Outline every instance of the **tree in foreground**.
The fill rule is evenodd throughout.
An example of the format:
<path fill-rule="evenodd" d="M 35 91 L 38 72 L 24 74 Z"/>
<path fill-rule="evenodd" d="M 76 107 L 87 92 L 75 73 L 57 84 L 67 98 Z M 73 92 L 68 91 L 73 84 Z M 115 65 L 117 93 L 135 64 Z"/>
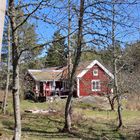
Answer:
<path fill-rule="evenodd" d="M 11 46 L 10 48 L 11 44 L 11 40 L 10 42 L 11 38 L 10 33 L 10 23 L 8 24 L 7 35 L 7 39 L 8 39 L 6 44 L 7 44 L 8 49 L 7 60 L 7 74 L 6 87 L 3 99 L 3 105 L 2 110 L 5 115 L 6 113 L 7 98 L 9 89 L 10 79 L 10 66 L 11 52 Z"/>
<path fill-rule="evenodd" d="M 6 0 L 1 0 L 0 9 L 0 22 L 1 20 L 0 25 L 0 63 L 1 61 L 1 57 L 2 43 L 3 34 L 4 24 L 5 17 L 6 5 Z"/>
<path fill-rule="evenodd" d="M 39 9 L 41 5 L 44 1 L 43 0 L 39 1 L 36 1 L 36 3 L 30 3 L 26 4 L 24 3 L 18 7 L 15 6 L 16 1 L 14 0 L 9 0 L 8 6 L 9 4 L 8 15 L 10 20 L 11 28 L 11 39 L 12 45 L 11 43 L 12 53 L 12 68 L 13 66 L 12 74 L 12 78 L 13 88 L 12 86 L 13 102 L 14 118 L 15 124 L 14 131 L 14 135 L 13 139 L 16 140 L 20 140 L 21 138 L 21 123 L 20 106 L 19 89 L 19 62 L 20 58 L 24 51 L 31 50 L 31 48 L 26 48 L 27 46 L 25 46 L 24 45 L 24 49 L 21 49 L 20 51 L 19 41 L 20 40 L 18 40 L 20 36 L 19 36 L 18 32 L 23 25 L 24 25 L 31 15 L 32 15 Z M 16 10 L 20 7 L 25 9 L 29 12 L 20 16 L 17 16 L 17 12 Z M 35 5 L 35 9 L 34 7 L 32 11 L 29 11 L 28 10 L 29 6 L 33 6 L 31 5 Z M 19 18 L 22 18 L 20 21 Z M 29 47 L 31 47 L 32 46 L 28 46 Z"/>
<path fill-rule="evenodd" d="M 70 79 L 70 83 L 69 87 L 70 89 L 66 104 L 65 111 L 65 124 L 63 130 L 63 131 L 68 132 L 72 131 L 71 130 L 71 114 L 72 100 L 74 88 L 74 83 L 75 73 L 80 60 L 81 52 L 82 48 L 83 32 L 83 24 L 84 8 L 84 2 L 85 2 L 84 0 L 80 0 L 79 16 L 78 21 L 78 36 L 77 45 L 75 59 L 71 73 Z"/>

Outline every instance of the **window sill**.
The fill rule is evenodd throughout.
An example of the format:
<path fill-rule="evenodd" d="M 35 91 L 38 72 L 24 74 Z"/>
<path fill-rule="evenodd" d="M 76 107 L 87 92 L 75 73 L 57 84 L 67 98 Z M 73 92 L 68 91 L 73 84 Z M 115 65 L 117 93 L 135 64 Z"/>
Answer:
<path fill-rule="evenodd" d="M 95 90 L 91 90 L 94 91 L 102 91 L 99 89 L 93 89 Z"/>

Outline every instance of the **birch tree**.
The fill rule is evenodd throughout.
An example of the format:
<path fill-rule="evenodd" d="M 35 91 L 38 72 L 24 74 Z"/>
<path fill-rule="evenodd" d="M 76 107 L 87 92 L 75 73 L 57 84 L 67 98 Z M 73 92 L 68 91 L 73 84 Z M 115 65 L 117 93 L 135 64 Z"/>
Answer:
<path fill-rule="evenodd" d="M 84 4 L 85 0 L 80 0 L 79 16 L 78 19 L 78 38 L 77 43 L 76 54 L 75 59 L 72 70 L 70 78 L 70 90 L 67 100 L 65 110 L 65 124 L 63 130 L 63 131 L 70 132 L 71 130 L 71 113 L 72 103 L 72 99 L 74 88 L 74 83 L 75 73 L 80 60 L 81 52 L 82 48 L 83 32 L 83 25 L 84 9 Z"/>
<path fill-rule="evenodd" d="M 2 42 L 3 34 L 4 22 L 5 18 L 6 4 L 6 0 L 1 0 L 0 7 L 0 63 L 1 61 L 1 56 Z"/>
<path fill-rule="evenodd" d="M 19 23 L 17 21 L 16 11 L 15 0 L 9 0 L 9 4 L 8 15 L 10 20 L 11 28 L 11 37 L 12 45 L 11 43 L 12 51 L 12 57 L 13 75 L 12 79 L 13 83 L 12 93 L 13 95 L 13 102 L 14 116 L 15 124 L 14 135 L 13 139 L 16 140 L 20 140 L 21 138 L 21 123 L 20 106 L 19 89 L 19 59 L 23 51 L 21 51 L 19 50 L 18 41 L 18 31 L 19 27 L 23 25 L 28 20 L 31 15 L 37 11 L 41 4 L 42 4 L 43 0 L 36 3 L 36 5 L 35 9 L 28 13 L 24 19 Z M 22 5 L 23 7 L 29 6 L 25 4 L 26 5 Z"/>
<path fill-rule="evenodd" d="M 38 48 L 41 48 L 49 44 L 55 43 L 68 37 L 68 35 L 65 36 L 58 39 L 54 40 L 47 41 L 41 44 L 38 44 L 34 46 L 30 47 L 24 46 L 25 48 L 20 49 L 19 47 L 18 40 L 18 32 L 21 26 L 22 26 L 26 23 L 29 18 L 33 18 L 37 20 L 41 20 L 45 21 L 45 23 L 49 22 L 49 24 L 54 24 L 54 21 L 50 19 L 48 19 L 47 14 L 48 13 L 44 13 L 45 11 L 43 10 L 49 7 L 52 6 L 50 2 L 49 4 L 50 1 L 38 0 L 34 2 L 29 2 L 19 1 L 18 5 L 15 0 L 9 0 L 8 16 L 9 16 L 11 27 L 11 39 L 12 45 L 11 43 L 12 53 L 12 60 L 13 72 L 12 70 L 13 79 L 12 77 L 13 85 L 12 91 L 13 97 L 13 102 L 14 116 L 15 124 L 14 135 L 13 139 L 16 140 L 20 140 L 21 138 L 21 128 L 20 109 L 19 88 L 19 61 L 22 54 L 26 51 L 33 51 Z M 23 8 L 27 13 L 17 16 L 16 11 L 17 10 L 21 8 Z M 19 17 L 23 17 L 22 20 L 19 21 L 18 18 L 21 18 Z M 53 5 L 55 5 L 54 2 Z M 41 11 L 42 9 L 42 12 L 39 11 Z"/>
<path fill-rule="evenodd" d="M 7 68 L 7 76 L 6 85 L 6 89 L 4 94 L 3 103 L 3 113 L 6 114 L 6 111 L 7 99 L 9 87 L 10 77 L 10 64 L 11 54 L 10 56 L 11 52 L 11 46 L 10 48 L 11 44 L 10 38 L 11 40 L 10 31 L 10 22 L 8 25 L 8 32 L 7 30 L 8 34 L 7 32 L 8 38 L 8 52 L 7 65 L 8 65 Z"/>

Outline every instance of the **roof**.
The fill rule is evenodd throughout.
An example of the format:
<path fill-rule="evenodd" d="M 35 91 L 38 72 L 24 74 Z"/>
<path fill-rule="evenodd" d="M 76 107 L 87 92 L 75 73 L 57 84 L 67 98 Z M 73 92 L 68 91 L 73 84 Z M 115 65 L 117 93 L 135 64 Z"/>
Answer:
<path fill-rule="evenodd" d="M 83 62 L 80 62 L 78 65 L 76 72 L 76 76 L 78 76 L 82 71 L 86 69 L 86 67 L 93 61 L 87 61 Z"/>
<path fill-rule="evenodd" d="M 44 81 L 55 80 L 59 80 L 63 79 L 63 80 L 68 78 L 68 67 L 66 66 L 64 67 L 53 67 L 45 69 L 39 70 L 28 70 L 28 73 L 37 81 Z M 105 71 L 107 75 L 109 75 L 113 80 L 114 78 L 114 77 L 112 73 L 102 65 L 99 61 L 96 60 L 92 61 L 80 62 L 77 68 L 76 73 L 76 77 L 80 78 L 81 77 L 91 68 L 95 65 L 97 64 L 97 65 Z"/>
<path fill-rule="evenodd" d="M 86 74 L 87 71 L 95 65 L 97 65 L 102 69 L 106 72 L 105 73 L 113 79 L 114 79 L 114 75 L 99 62 L 100 61 L 95 60 L 90 63 L 85 67 L 84 68 L 77 76 L 79 78 L 83 76 L 85 74 Z"/>
<path fill-rule="evenodd" d="M 37 81 L 45 81 L 54 80 L 58 80 L 62 79 L 62 71 L 64 70 L 30 70 L 32 69 L 28 70 L 28 73 Z"/>

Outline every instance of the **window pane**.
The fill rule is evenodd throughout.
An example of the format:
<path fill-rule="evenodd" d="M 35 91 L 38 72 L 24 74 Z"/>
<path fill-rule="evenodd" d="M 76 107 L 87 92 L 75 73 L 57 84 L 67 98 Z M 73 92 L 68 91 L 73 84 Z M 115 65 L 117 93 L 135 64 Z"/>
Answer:
<path fill-rule="evenodd" d="M 93 90 L 96 90 L 94 91 L 99 90 L 100 90 L 100 85 L 101 87 L 100 82 L 101 81 L 95 81 L 97 80 L 93 81 L 92 82 L 93 88 L 92 86 Z"/>
<path fill-rule="evenodd" d="M 93 71 L 93 75 L 96 76 L 98 76 L 98 69 L 94 69 Z"/>
<path fill-rule="evenodd" d="M 93 81 L 93 89 L 96 89 L 96 83 L 97 82 Z"/>
<path fill-rule="evenodd" d="M 96 89 L 99 89 L 99 83 L 100 82 L 96 81 Z"/>
<path fill-rule="evenodd" d="M 100 89 L 100 82 L 98 81 L 96 81 L 96 89 Z"/>

